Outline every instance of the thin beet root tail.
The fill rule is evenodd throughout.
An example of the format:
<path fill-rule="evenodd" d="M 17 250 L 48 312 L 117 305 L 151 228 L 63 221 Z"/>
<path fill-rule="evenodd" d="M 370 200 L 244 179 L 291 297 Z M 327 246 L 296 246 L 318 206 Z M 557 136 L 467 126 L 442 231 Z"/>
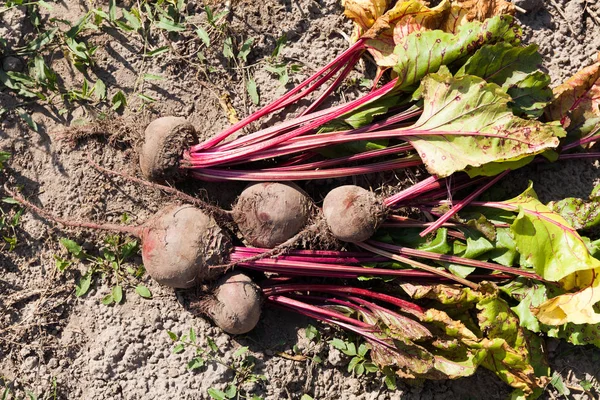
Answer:
<path fill-rule="evenodd" d="M 176 288 L 188 288 L 203 281 L 215 279 L 224 272 L 225 268 L 210 268 L 210 265 L 223 265 L 231 253 L 232 245 L 230 239 L 221 229 L 215 220 L 201 210 L 189 205 L 173 205 L 165 207 L 152 218 L 140 226 L 126 226 L 111 224 L 99 224 L 91 222 L 76 222 L 55 217 L 11 190 L 5 185 L 6 192 L 22 205 L 44 218 L 65 226 L 126 233 L 139 237 L 142 242 L 142 259 L 148 274 L 160 284 Z"/>
<path fill-rule="evenodd" d="M 160 182 L 177 178 L 181 171 L 179 167 L 182 160 L 184 152 L 192 145 L 198 142 L 197 134 L 193 126 L 182 117 L 166 116 L 157 119 L 150 123 L 145 131 L 144 142 L 140 150 L 140 156 L 139 161 L 142 174 L 148 180 Z"/>
<path fill-rule="evenodd" d="M 142 179 L 120 172 L 105 168 L 99 165 L 88 155 L 87 159 L 94 168 L 105 174 L 117 176 L 130 181 L 158 190 L 165 192 L 172 195 L 183 202 L 190 203 L 208 213 L 215 218 L 221 223 L 226 224 L 231 224 L 232 218 L 232 212 L 213 205 L 180 191 L 173 187 L 160 184 Z"/>
<path fill-rule="evenodd" d="M 330 232 L 339 240 L 345 242 L 356 243 L 364 241 L 371 237 L 386 218 L 389 211 L 382 200 L 373 193 L 363 188 L 352 185 L 346 185 L 334 189 L 328 193 L 323 202 L 323 214 Z"/>
<path fill-rule="evenodd" d="M 11 197 L 24 207 L 28 209 L 46 220 L 54 222 L 67 227 L 82 228 L 97 230 L 102 230 L 130 234 L 140 238 L 143 236 L 144 226 L 146 225 L 130 226 L 111 224 L 102 224 L 89 221 L 75 221 L 58 217 L 53 215 L 30 202 L 17 193 L 13 191 L 5 184 L 4 189 Z"/>
<path fill-rule="evenodd" d="M 225 332 L 231 334 L 243 334 L 253 330 L 260 318 L 263 300 L 261 288 L 246 275 L 238 271 L 229 273 L 218 281 L 210 293 L 204 296 L 197 301 L 191 303 L 191 311 L 195 314 L 200 314 L 208 317 L 220 328 Z"/>
<path fill-rule="evenodd" d="M 238 199 L 233 209 L 233 218 L 244 238 L 251 246 L 265 248 L 272 248 L 281 244 L 293 237 L 305 227 L 309 221 L 314 206 L 311 199 L 304 191 L 294 184 L 288 183 L 275 183 L 265 182 L 251 185 L 244 190 Z"/>

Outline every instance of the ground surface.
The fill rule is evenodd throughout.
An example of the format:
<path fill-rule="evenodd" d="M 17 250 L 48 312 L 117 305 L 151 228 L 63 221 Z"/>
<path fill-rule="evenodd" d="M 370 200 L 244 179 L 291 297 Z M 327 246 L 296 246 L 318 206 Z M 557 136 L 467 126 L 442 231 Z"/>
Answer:
<path fill-rule="evenodd" d="M 255 362 L 252 373 L 266 376 L 266 381 L 241 385 L 244 392 L 270 399 L 298 399 L 305 393 L 317 399 L 503 399 L 511 390 L 484 369 L 471 378 L 449 382 L 429 382 L 417 387 L 400 383 L 397 391 L 388 391 L 379 375 L 355 377 L 345 371 L 348 359 L 323 341 L 316 345 L 305 338 L 304 331 L 310 320 L 267 308 L 257 328 L 246 336 L 230 337 L 184 309 L 189 296 L 159 286 L 146 277 L 140 280 L 152 291 L 152 299 L 142 299 L 129 287 L 121 304 L 109 306 L 100 303 L 115 283 L 110 274 L 97 278 L 86 296 L 76 297 L 74 283 L 91 264 L 76 262 L 63 273 L 57 271 L 55 257 L 70 258 L 58 240 L 65 237 L 78 241 L 90 254 L 97 255 L 106 235 L 95 232 L 63 229 L 25 212 L 16 232 L 18 244 L 14 250 L 2 249 L 0 259 L 0 394 L 4 385 L 10 387 L 10 396 L 21 397 L 26 390 L 48 398 L 125 399 L 205 399 L 209 388 L 225 389 L 234 379 L 233 371 L 214 361 L 192 372 L 185 366 L 194 354 L 190 347 L 175 355 L 167 330 L 181 335 L 193 328 L 203 348 L 208 337 L 213 338 L 222 361 L 239 365 L 241 359 Z M 64 128 L 92 121 L 111 108 L 108 100 L 93 106 L 78 106 L 59 113 L 61 106 L 24 106 L 40 127 L 35 133 L 15 113 L 6 115 L 0 126 L 0 149 L 13 154 L 2 179 L 23 187 L 23 193 L 55 215 L 118 223 L 126 213 L 130 223 L 141 223 L 170 199 L 157 191 L 140 187 L 118 178 L 108 178 L 91 167 L 87 155 L 108 168 L 137 174 L 136 149 L 144 125 L 157 116 L 170 114 L 187 117 L 207 138 L 228 125 L 227 100 L 240 117 L 256 109 L 244 87 L 249 78 L 256 80 L 262 105 L 279 95 L 347 47 L 351 26 L 343 16 L 338 0 L 243 0 L 233 3 L 230 24 L 221 32 L 211 32 L 212 44 L 207 50 L 198 39 L 154 32 L 148 42 L 110 27 L 83 35 L 89 45 L 99 45 L 90 82 L 100 77 L 109 89 L 109 99 L 120 89 L 128 98 L 127 109 L 109 117 L 99 129 L 78 131 L 80 139 Z M 545 2 L 519 1 L 521 8 L 541 7 L 519 17 L 529 40 L 539 44 L 549 72 L 556 83 L 592 61 L 600 47 L 600 7 L 585 1 L 554 0 Z M 531 168 L 516 174 L 508 186 L 523 186 L 526 179 L 533 179 L 543 201 L 566 196 L 586 197 L 600 177 L 596 162 L 584 161 L 567 165 Z M 573 387 L 584 379 L 598 385 L 600 350 L 548 342 L 551 366 Z M 0 14 L 0 35 L 12 46 L 23 45 L 33 30 L 21 7 Z M 227 208 L 244 186 L 240 184 L 192 184 L 184 188 Z M 298 72 L 290 72 L 290 81 L 285 88 L 266 67 L 281 35 L 288 37 L 278 60 L 304 67 Z M 75 21 L 89 10 L 89 3 L 70 0 L 53 4 L 52 11 L 42 9 L 42 19 L 58 18 Z M 49 62 L 67 87 L 81 86 L 84 75 L 74 69 L 62 53 L 57 52 Z M 233 62 L 222 55 L 223 41 L 230 36 L 238 48 L 247 38 L 255 38 L 246 62 Z M 185 10 L 200 24 L 207 24 L 201 5 L 191 1 Z M 350 99 L 363 90 L 355 78 L 336 97 Z M 140 56 L 147 45 L 154 47 L 171 46 L 168 52 L 152 58 Z M 0 92 L 0 106 L 14 106 L 19 100 L 5 92 Z M 373 76 L 369 62 L 359 65 L 354 77 Z M 306 189 L 317 200 L 321 183 L 307 183 Z M 295 345 L 307 358 L 290 359 Z M 249 353 L 238 357 L 233 354 L 242 346 L 249 346 Z M 143 74 L 161 75 L 163 80 L 142 80 Z M 571 398 L 585 398 L 589 395 L 572 389 Z M 146 106 L 139 93 L 157 100 Z M 557 397 L 557 391 L 549 386 L 545 397 Z M 198 62 L 196 51 L 201 50 L 207 60 Z M 141 260 L 135 257 L 127 265 L 138 266 Z M 14 212 L 14 207 L 2 206 L 8 213 Z M 310 359 L 319 354 L 321 364 Z M 319 328 L 326 337 L 329 329 Z"/>

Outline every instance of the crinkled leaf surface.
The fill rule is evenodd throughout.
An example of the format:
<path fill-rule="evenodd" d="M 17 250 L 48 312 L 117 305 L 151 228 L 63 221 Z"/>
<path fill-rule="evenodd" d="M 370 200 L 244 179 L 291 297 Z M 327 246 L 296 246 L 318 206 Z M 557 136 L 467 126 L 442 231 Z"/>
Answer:
<path fill-rule="evenodd" d="M 444 333 L 454 337 L 460 338 L 461 343 L 469 348 L 470 354 L 476 357 L 481 365 L 491 370 L 507 383 L 525 395 L 531 395 L 544 384 L 544 380 L 537 377 L 532 362 L 543 363 L 537 356 L 532 360 L 529 349 L 529 343 L 523 330 L 519 325 L 519 320 L 506 301 L 499 297 L 499 292 L 495 285 L 488 283 L 482 283 L 477 290 L 458 287 L 454 285 L 430 285 L 425 287 L 415 285 L 407 291 L 411 297 L 423 297 L 434 298 L 445 303 L 453 303 L 457 306 L 467 306 L 463 312 L 468 317 L 475 310 L 477 317 L 477 321 L 481 337 L 476 336 L 464 325 L 448 318 L 445 313 L 430 309 L 423 315 L 422 320 L 432 322 L 442 322 L 446 329 Z M 537 368 L 537 371 L 544 371 L 544 368 Z M 402 286 L 407 290 L 406 284 Z"/>
<path fill-rule="evenodd" d="M 519 214 L 511 226 L 511 232 L 521 256 L 520 265 L 534 268 L 537 274 L 546 280 L 558 281 L 578 271 L 592 270 L 600 267 L 600 261 L 592 257 L 584 241 L 562 216 L 554 212 L 538 200 L 535 192 L 530 184 L 529 188 L 516 198 L 502 202 L 519 210 Z"/>
<path fill-rule="evenodd" d="M 376 20 L 364 37 L 369 38 L 364 42 L 367 48 L 374 58 L 378 66 L 384 68 L 392 67 L 396 62 L 396 57 L 394 53 L 395 46 L 406 36 L 414 32 L 421 32 L 426 30 L 435 29 L 441 24 L 450 7 L 449 0 L 443 0 L 436 7 L 430 8 L 425 5 L 420 0 L 411 0 L 409 1 L 399 1 L 383 15 Z"/>
<path fill-rule="evenodd" d="M 342 7 L 344 7 L 344 15 L 349 18 L 354 22 L 355 28 L 353 36 L 354 40 L 361 36 L 374 24 L 377 19 L 383 15 L 389 6 L 390 0 L 342 0 Z"/>
<path fill-rule="evenodd" d="M 466 19 L 470 21 L 475 20 L 483 21 L 483 20 L 497 15 L 508 14 L 514 15 L 515 9 L 513 4 L 504 0 L 489 0 L 485 1 L 467 0 L 453 0 L 453 5 L 457 6 L 466 11 Z"/>
<path fill-rule="evenodd" d="M 581 103 L 587 103 L 586 98 L 589 98 L 589 93 L 591 88 L 596 86 L 595 91 L 599 90 L 597 83 L 600 78 L 600 60 L 598 62 L 579 71 L 560 85 L 553 89 L 554 99 L 545 112 L 546 117 L 550 120 L 560 120 L 564 127 L 569 127 L 577 123 L 571 123 L 571 113 L 570 111 L 580 107 Z"/>
<path fill-rule="evenodd" d="M 416 133 L 406 138 L 416 149 L 430 173 L 441 177 L 445 177 L 469 167 L 478 167 L 495 162 L 517 161 L 555 147 L 559 144 L 558 137 L 565 135 L 562 128 L 532 120 L 526 120 L 515 116 L 507 105 L 511 98 L 498 85 L 486 83 L 483 79 L 471 75 L 452 78 L 431 74 L 422 80 L 423 112 L 416 124 L 404 130 Z M 472 168 L 467 172 L 472 176 L 480 174 L 481 170 Z"/>
<path fill-rule="evenodd" d="M 520 42 L 521 32 L 511 16 L 501 16 L 488 19 L 484 22 L 470 22 L 460 27 L 456 34 L 446 32 L 438 30 L 414 32 L 401 39 L 394 51 L 394 57 L 389 60 L 389 64 L 378 63 L 378 65 L 393 66 L 395 73 L 399 76 L 398 88 L 405 90 L 413 89 L 424 76 L 432 72 L 437 72 L 441 65 L 448 65 L 462 59 L 466 62 L 467 58 L 483 45 L 498 42 L 504 42 L 516 44 Z"/>
<path fill-rule="evenodd" d="M 519 325 L 533 332 L 540 332 L 540 326 L 539 322 L 531 310 L 537 307 L 547 300 L 547 293 L 546 286 L 539 282 L 535 282 L 522 278 L 518 278 L 499 288 L 505 293 L 509 295 L 520 303 L 510 309 L 519 317 Z"/>
<path fill-rule="evenodd" d="M 489 351 L 487 356 L 483 361 L 481 365 L 494 372 L 506 383 L 526 394 L 533 393 L 534 389 L 543 386 L 542 382 L 538 380 L 530 360 L 528 344 L 517 317 L 510 309 L 506 302 L 495 294 L 483 298 L 476 306 L 479 311 L 478 318 L 481 329 L 485 332 L 488 342 L 484 341 L 483 346 Z"/>
<path fill-rule="evenodd" d="M 505 42 L 501 42 L 493 45 L 486 45 L 477 50 L 461 68 L 455 76 L 461 76 L 466 74 L 480 76 L 488 82 L 498 84 L 511 96 L 512 100 L 509 104 L 516 115 L 525 115 L 531 117 L 539 117 L 542 113 L 544 108 L 552 99 L 552 92 L 549 87 L 550 77 L 538 69 L 543 63 L 536 44 L 525 47 L 513 46 Z"/>
<path fill-rule="evenodd" d="M 392 367 L 399 369 L 395 372 L 402 377 L 409 378 L 413 378 L 422 377 L 432 371 L 434 366 L 433 356 L 426 350 L 420 346 L 412 344 L 408 344 L 398 341 L 394 341 L 390 339 L 381 339 L 394 349 L 389 348 L 374 340 L 367 340 L 372 350 L 370 354 L 372 362 L 381 368 L 388 367 Z"/>
<path fill-rule="evenodd" d="M 569 224 L 569 225 L 578 230 L 588 229 L 597 226 L 600 222 L 600 197 L 593 197 L 592 199 L 586 200 L 578 198 L 567 198 L 555 202 L 551 202 L 547 205 L 552 211 L 561 215 Z"/>

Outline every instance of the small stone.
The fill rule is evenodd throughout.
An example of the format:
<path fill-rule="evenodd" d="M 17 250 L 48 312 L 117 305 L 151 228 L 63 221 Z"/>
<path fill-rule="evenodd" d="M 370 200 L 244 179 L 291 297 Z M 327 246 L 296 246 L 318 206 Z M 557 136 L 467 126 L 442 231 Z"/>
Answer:
<path fill-rule="evenodd" d="M 522 8 L 528 12 L 533 12 L 539 10 L 543 5 L 543 0 L 513 0 L 513 4 L 518 7 Z"/>
<path fill-rule="evenodd" d="M 337 349 L 333 348 L 331 348 L 329 352 L 328 357 L 327 359 L 330 364 L 337 367 L 341 366 L 345 364 L 345 358 L 341 351 Z"/>
<path fill-rule="evenodd" d="M 8 56 L 3 59 L 2 63 L 2 67 L 4 71 L 19 72 L 23 71 L 24 65 L 23 63 L 19 58 L 11 56 Z"/>
<path fill-rule="evenodd" d="M 22 368 L 25 370 L 31 370 L 35 368 L 38 364 L 38 358 L 35 356 L 30 356 L 26 358 L 22 364 Z"/>

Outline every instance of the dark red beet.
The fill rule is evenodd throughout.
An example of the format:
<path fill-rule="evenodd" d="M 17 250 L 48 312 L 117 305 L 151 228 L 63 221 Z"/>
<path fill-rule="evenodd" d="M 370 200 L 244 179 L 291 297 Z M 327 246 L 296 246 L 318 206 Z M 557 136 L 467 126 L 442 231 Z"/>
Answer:
<path fill-rule="evenodd" d="M 202 281 L 215 279 L 224 272 L 224 267 L 218 268 L 209 268 L 217 265 L 226 264 L 232 246 L 229 239 L 213 219 L 197 208 L 188 205 L 167 207 L 159 212 L 156 216 L 141 227 L 142 255 L 145 268 L 153 279 L 164 285 L 177 288 L 189 288 Z"/>
<path fill-rule="evenodd" d="M 150 123 L 146 129 L 144 141 L 140 151 L 140 159 L 139 159 L 141 171 L 145 178 L 152 181 L 164 181 L 176 177 L 179 172 L 179 166 L 185 150 L 198 141 L 194 127 L 184 118 L 171 116 L 165 116 L 157 119 Z"/>
<path fill-rule="evenodd" d="M 21 204 L 47 219 L 67 226 L 120 232 L 135 235 L 142 240 L 142 257 L 145 268 L 151 277 L 161 284 L 177 288 L 188 288 L 202 281 L 214 279 L 224 272 L 226 266 L 216 267 L 227 263 L 232 247 L 229 237 L 223 232 L 214 219 L 199 209 L 189 205 L 171 205 L 164 208 L 144 224 L 137 226 L 129 226 L 72 221 L 53 216 L 4 186 L 6 191 Z"/>
<path fill-rule="evenodd" d="M 201 313 L 212 319 L 214 323 L 224 331 L 231 334 L 243 334 L 249 332 L 255 327 L 259 320 L 261 312 L 262 300 L 261 289 L 246 275 L 240 272 L 236 271 L 228 274 L 219 279 L 212 293 L 202 300 L 199 305 Z"/>
<path fill-rule="evenodd" d="M 323 213 L 328 226 L 334 236 L 341 241 L 356 243 L 366 240 L 373 235 L 385 217 L 386 213 L 386 209 L 382 201 L 373 193 L 360 187 L 351 185 L 346 185 L 334 189 L 328 193 L 323 202 Z"/>
<path fill-rule="evenodd" d="M 283 243 L 298 233 L 308 222 L 311 215 L 312 201 L 307 194 L 294 184 L 284 183 L 258 183 L 249 186 L 241 193 L 233 210 L 233 217 L 240 231 L 248 243 L 252 246 L 266 248 L 271 248 Z"/>

